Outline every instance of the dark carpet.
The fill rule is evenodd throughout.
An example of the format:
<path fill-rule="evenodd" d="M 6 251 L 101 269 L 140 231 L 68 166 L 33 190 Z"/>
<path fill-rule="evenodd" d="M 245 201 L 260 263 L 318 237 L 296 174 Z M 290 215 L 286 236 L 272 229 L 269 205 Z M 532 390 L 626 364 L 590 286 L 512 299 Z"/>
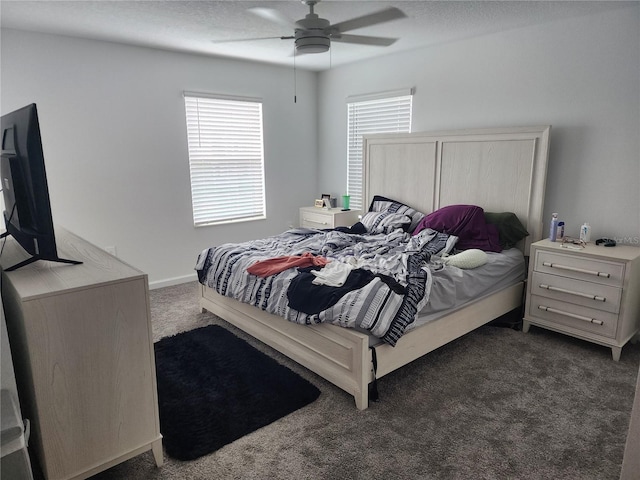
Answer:
<path fill-rule="evenodd" d="M 155 344 L 155 351 L 159 404 L 160 426 L 166 454 L 180 460 L 191 460 L 212 452 L 314 401 L 321 392 L 309 382 L 236 336 L 219 326 L 211 325 L 162 339 Z"/>
<path fill-rule="evenodd" d="M 212 314 L 201 312 L 197 299 L 199 284 L 195 282 L 150 291 L 154 340 L 209 325 L 220 325 L 317 386 L 323 392 L 316 401 L 211 453 L 191 461 L 179 461 L 166 454 L 163 468 L 157 468 L 152 454 L 148 451 L 96 475 L 92 480 L 428 480 L 619 480 L 640 358 L 640 342 L 624 346 L 620 362 L 613 362 L 609 348 L 533 326 L 528 334 L 513 329 L 484 326 L 379 379 L 380 402 L 373 402 L 366 411 L 358 411 L 351 395 Z"/>

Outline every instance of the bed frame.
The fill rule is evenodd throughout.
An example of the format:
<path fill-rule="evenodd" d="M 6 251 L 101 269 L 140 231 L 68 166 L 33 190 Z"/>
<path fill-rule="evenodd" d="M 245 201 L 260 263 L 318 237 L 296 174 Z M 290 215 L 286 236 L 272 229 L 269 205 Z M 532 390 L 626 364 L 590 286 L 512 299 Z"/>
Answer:
<path fill-rule="evenodd" d="M 530 234 L 519 246 L 526 256 L 531 243 L 543 237 L 542 217 L 548 155 L 550 126 L 541 126 L 424 133 L 371 135 L 364 138 L 364 204 L 369 205 L 371 198 L 377 194 L 401 201 L 427 214 L 449 204 L 475 204 L 491 212 L 514 211 Z M 472 302 L 422 326 L 409 331 L 392 347 L 384 343 L 375 345 L 377 368 L 374 375 L 372 352 L 368 336 L 355 330 L 327 324 L 308 326 L 299 325 L 219 294 L 207 287 L 200 285 L 200 305 L 202 310 L 211 312 L 289 357 L 354 396 L 357 408 L 362 410 L 368 408 L 368 386 L 374 379 L 379 378 L 516 308 L 522 304 L 524 281 Z"/>

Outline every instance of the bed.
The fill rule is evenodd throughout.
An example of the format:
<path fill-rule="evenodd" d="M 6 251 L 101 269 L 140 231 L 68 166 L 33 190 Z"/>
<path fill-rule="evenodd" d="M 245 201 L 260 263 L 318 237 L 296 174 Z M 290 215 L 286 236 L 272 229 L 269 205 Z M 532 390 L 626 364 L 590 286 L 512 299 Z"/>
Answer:
<path fill-rule="evenodd" d="M 481 206 L 486 212 L 513 212 L 530 234 L 516 246 L 526 258 L 531 243 L 544 237 L 542 215 L 549 146 L 550 125 L 401 134 L 383 134 L 366 136 L 363 141 L 363 181 L 364 205 L 369 205 L 376 196 L 390 198 L 428 214 L 446 206 L 460 204 Z M 522 275 L 519 280 L 511 281 L 434 314 L 423 324 L 408 329 L 392 344 L 374 339 L 363 331 L 327 323 L 300 325 L 229 297 L 218 294 L 214 289 L 200 284 L 200 308 L 220 317 L 326 379 L 353 396 L 358 409 L 366 409 L 369 404 L 369 386 L 379 378 L 522 305 L 524 280 Z"/>

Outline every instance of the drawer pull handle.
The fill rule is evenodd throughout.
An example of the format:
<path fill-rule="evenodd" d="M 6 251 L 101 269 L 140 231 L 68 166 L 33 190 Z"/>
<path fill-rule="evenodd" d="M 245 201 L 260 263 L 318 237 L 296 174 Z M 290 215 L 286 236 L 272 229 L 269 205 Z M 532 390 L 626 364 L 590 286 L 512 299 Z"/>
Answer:
<path fill-rule="evenodd" d="M 599 325 L 603 325 L 603 321 L 599 320 L 593 318 L 567 312 L 557 309 L 550 307 L 539 305 L 538 309 L 566 316 L 587 322 Z"/>
<path fill-rule="evenodd" d="M 326 225 L 329 223 L 325 221 L 323 222 L 312 220 L 314 219 L 303 218 L 304 221 L 309 223 L 313 223 L 322 225 Z"/>
<path fill-rule="evenodd" d="M 540 284 L 539 287 L 546 290 L 578 296 L 602 302 L 606 302 L 606 297 L 583 293 L 570 290 L 558 287 L 556 287 L 544 284 Z"/>
<path fill-rule="evenodd" d="M 560 264 L 556 264 L 551 262 L 543 262 L 543 266 L 576 272 L 607 278 L 610 278 L 611 275 L 608 273 L 590 270 L 583 269 L 575 267 L 568 266 Z"/>

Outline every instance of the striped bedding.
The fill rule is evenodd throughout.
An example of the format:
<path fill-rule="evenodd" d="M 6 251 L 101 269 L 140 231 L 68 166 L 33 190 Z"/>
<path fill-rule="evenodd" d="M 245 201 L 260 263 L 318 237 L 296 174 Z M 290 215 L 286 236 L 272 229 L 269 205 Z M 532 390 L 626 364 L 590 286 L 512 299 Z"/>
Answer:
<path fill-rule="evenodd" d="M 314 324 L 326 322 L 345 327 L 364 329 L 391 345 L 395 345 L 415 316 L 428 302 L 432 279 L 428 264 L 431 255 L 444 251 L 450 251 L 458 238 L 428 229 L 413 237 L 400 229 L 389 233 L 356 235 L 342 231 L 295 228 L 273 237 L 234 244 L 226 244 L 204 250 L 198 257 L 196 269 L 200 283 L 213 289 L 220 294 L 251 305 L 299 324 Z M 363 287 L 346 293 L 333 306 L 314 314 L 307 314 L 290 308 L 287 292 L 292 281 L 299 273 L 297 267 L 263 278 L 248 273 L 247 268 L 257 262 L 276 257 L 302 255 L 306 253 L 324 257 L 333 262 L 343 262 L 377 275 Z M 389 286 L 395 282 L 396 288 Z"/>

